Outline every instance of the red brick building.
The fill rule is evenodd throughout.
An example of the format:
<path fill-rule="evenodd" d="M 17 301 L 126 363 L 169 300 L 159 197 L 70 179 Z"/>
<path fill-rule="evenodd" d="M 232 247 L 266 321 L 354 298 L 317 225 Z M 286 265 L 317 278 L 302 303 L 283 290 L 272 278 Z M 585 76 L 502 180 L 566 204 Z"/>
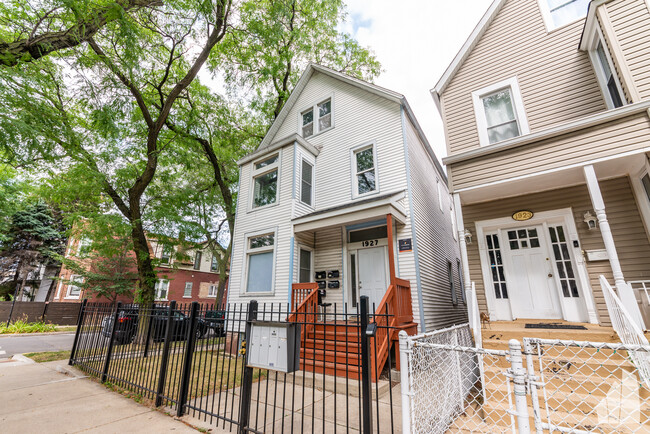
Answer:
<path fill-rule="evenodd" d="M 158 278 L 156 285 L 156 300 L 163 301 L 170 301 L 174 300 L 180 303 L 196 301 L 203 303 L 216 303 L 216 297 L 219 280 L 219 276 L 216 258 L 206 249 L 184 251 L 180 254 L 178 247 L 162 243 L 153 238 L 149 238 L 149 246 L 153 256 L 160 262 L 160 266 L 156 267 Z M 83 277 L 75 274 L 63 265 L 59 274 L 59 281 L 52 301 L 71 302 L 78 302 L 86 298 L 95 302 L 109 302 L 107 298 L 89 292 L 85 294 L 82 288 L 74 284 L 75 281 L 83 281 Z M 91 248 L 90 241 L 84 238 L 71 237 L 66 248 L 66 258 L 82 258 L 83 251 Z M 117 301 L 132 302 L 132 297 L 126 296 L 120 296 Z M 227 299 L 228 294 L 224 293 L 223 301 Z"/>

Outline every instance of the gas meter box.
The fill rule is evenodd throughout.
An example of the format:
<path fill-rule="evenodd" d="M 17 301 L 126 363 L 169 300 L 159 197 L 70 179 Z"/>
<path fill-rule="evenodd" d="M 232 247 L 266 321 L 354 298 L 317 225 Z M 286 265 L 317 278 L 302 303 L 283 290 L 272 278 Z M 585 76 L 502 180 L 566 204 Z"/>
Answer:
<path fill-rule="evenodd" d="M 253 321 L 251 325 L 251 335 L 248 347 L 248 366 L 253 367 L 272 370 L 287 373 L 293 372 L 299 369 L 300 343 L 300 324 L 283 322 Z"/>

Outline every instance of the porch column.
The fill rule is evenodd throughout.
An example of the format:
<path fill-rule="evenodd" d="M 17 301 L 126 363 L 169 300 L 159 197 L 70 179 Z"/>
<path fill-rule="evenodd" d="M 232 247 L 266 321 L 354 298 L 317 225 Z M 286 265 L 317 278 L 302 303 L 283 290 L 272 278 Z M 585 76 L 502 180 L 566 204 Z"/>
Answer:
<path fill-rule="evenodd" d="M 460 249 L 463 277 L 464 290 L 466 295 L 466 300 L 470 301 L 471 291 L 471 282 L 467 250 L 467 246 L 464 233 L 464 222 L 462 214 L 462 210 L 461 201 L 459 193 L 454 193 L 453 196 L 457 233 Z"/>
<path fill-rule="evenodd" d="M 395 268 L 394 245 L 393 224 L 393 220 L 391 214 L 387 214 L 386 218 L 387 226 L 388 246 L 389 266 L 390 284 L 394 286 L 396 277 Z"/>
<path fill-rule="evenodd" d="M 583 167 L 592 204 L 598 220 L 600 230 L 612 271 L 618 295 L 633 319 L 643 331 L 645 328 L 637 302 L 636 298 L 631 288 L 625 281 L 618 256 L 610 226 L 606 215 L 604 202 L 593 165 Z"/>

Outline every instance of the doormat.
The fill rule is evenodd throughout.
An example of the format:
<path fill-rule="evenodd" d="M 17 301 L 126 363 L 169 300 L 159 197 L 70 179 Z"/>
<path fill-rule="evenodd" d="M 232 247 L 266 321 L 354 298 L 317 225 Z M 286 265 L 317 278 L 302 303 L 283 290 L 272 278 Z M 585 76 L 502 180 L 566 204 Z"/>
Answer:
<path fill-rule="evenodd" d="M 527 323 L 524 328 L 531 329 L 560 329 L 583 330 L 587 330 L 587 328 L 581 325 L 556 324 L 548 323 L 536 323 L 538 324 Z"/>

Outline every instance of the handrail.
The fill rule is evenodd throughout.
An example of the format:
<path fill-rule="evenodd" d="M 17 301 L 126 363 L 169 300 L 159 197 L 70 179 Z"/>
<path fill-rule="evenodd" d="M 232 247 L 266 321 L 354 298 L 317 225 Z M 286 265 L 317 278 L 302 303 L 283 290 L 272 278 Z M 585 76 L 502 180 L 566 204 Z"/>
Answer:
<path fill-rule="evenodd" d="M 474 337 L 476 347 L 482 348 L 482 337 L 480 316 L 480 312 L 478 307 L 478 303 L 475 286 L 475 282 L 473 280 L 471 283 L 471 288 L 467 298 L 468 302 L 468 316 L 469 324 L 472 330 Z"/>
<path fill-rule="evenodd" d="M 312 291 L 318 289 L 318 284 L 314 282 L 308 282 L 306 283 L 293 283 L 292 286 L 291 309 L 297 308 Z"/>
<path fill-rule="evenodd" d="M 292 284 L 292 305 L 290 308 L 291 312 L 287 319 L 288 322 L 298 321 L 308 323 L 315 323 L 318 310 L 318 284 L 314 282 L 307 283 L 298 283 Z M 302 315 L 302 318 L 298 318 L 298 315 Z"/>
<path fill-rule="evenodd" d="M 627 345 L 639 345 L 646 346 L 650 345 L 647 339 L 635 322 L 630 314 L 603 275 L 599 275 L 599 279 L 601 287 L 606 303 L 609 315 L 614 329 L 623 343 Z M 634 364 L 637 368 L 645 384 L 650 388 L 650 353 L 630 352 L 629 354 Z"/>

